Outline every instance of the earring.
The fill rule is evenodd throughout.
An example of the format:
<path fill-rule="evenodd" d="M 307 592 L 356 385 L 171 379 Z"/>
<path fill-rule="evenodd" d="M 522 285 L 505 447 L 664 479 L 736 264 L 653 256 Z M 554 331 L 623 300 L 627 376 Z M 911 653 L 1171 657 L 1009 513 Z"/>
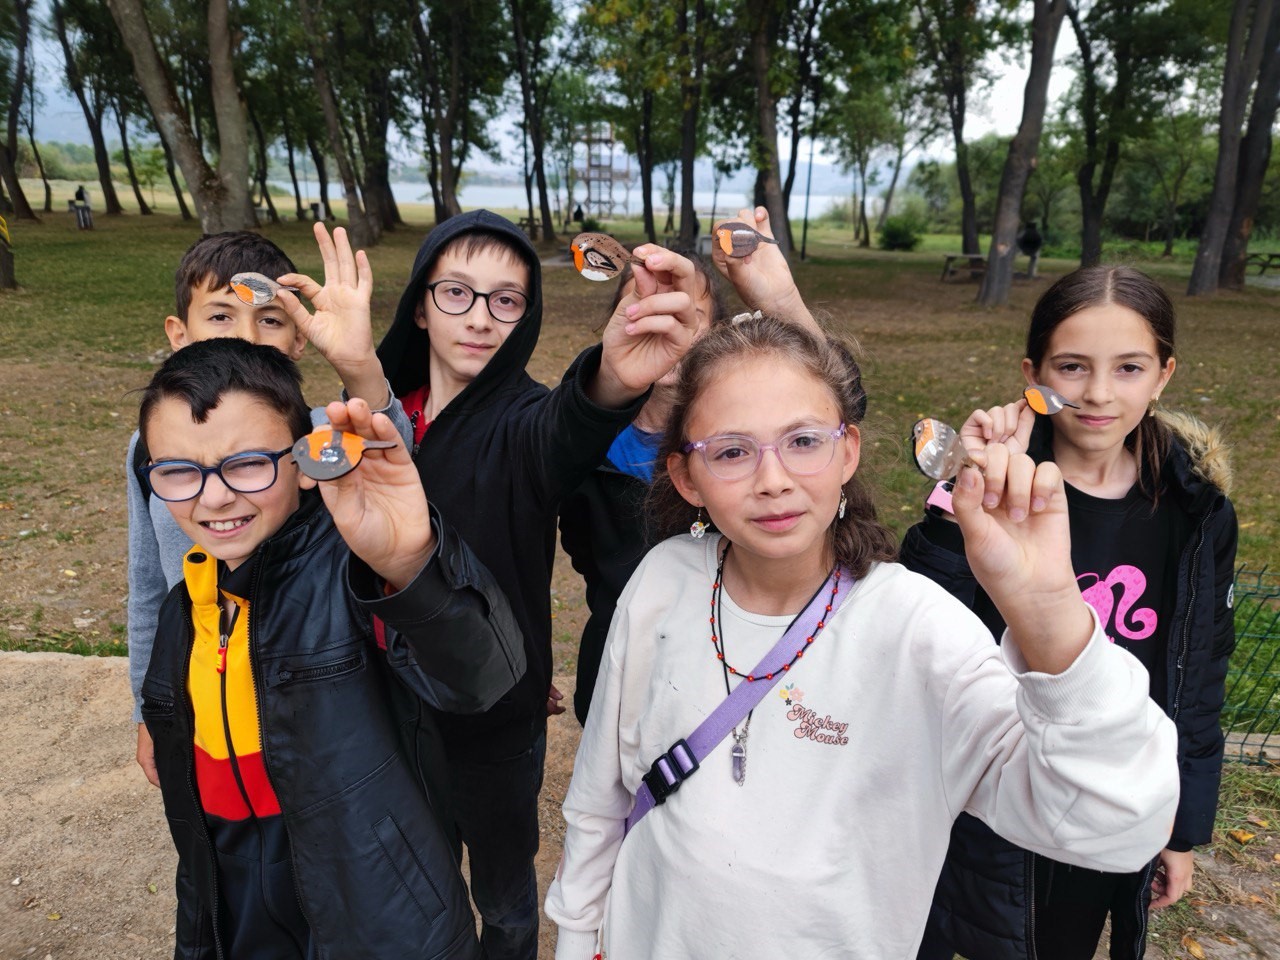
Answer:
<path fill-rule="evenodd" d="M 842 519 L 845 517 L 848 503 L 846 494 L 842 490 L 837 512 L 837 519 Z"/>
<path fill-rule="evenodd" d="M 689 529 L 690 535 L 695 539 L 700 539 L 704 537 L 706 531 L 710 525 L 702 520 L 702 508 L 699 506 L 697 518 L 691 525 Z"/>

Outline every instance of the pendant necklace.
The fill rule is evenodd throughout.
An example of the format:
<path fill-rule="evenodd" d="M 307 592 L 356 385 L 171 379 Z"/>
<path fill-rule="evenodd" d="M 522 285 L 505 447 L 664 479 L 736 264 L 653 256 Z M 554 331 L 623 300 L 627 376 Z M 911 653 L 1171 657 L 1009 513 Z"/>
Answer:
<path fill-rule="evenodd" d="M 721 555 L 713 585 L 711 603 L 711 640 L 721 665 L 727 696 L 732 694 L 729 682 L 730 673 L 745 681 L 772 680 L 777 673 L 771 673 L 758 677 L 753 674 L 743 674 L 730 665 L 726 659 L 724 641 L 724 626 L 721 604 L 724 568 L 731 543 Z M 754 710 L 749 711 L 740 734 L 736 725 L 732 729 L 733 746 L 730 751 L 732 776 L 739 786 L 745 785 L 747 765 L 747 743 L 750 725 Z M 826 624 L 820 619 L 812 635 L 808 636 L 789 662 L 782 666 L 781 672 L 787 672 L 802 656 Z M 840 571 L 838 565 L 831 575 L 833 588 L 825 610 L 829 613 L 839 590 Z M 808 609 L 808 602 L 803 609 Z"/>

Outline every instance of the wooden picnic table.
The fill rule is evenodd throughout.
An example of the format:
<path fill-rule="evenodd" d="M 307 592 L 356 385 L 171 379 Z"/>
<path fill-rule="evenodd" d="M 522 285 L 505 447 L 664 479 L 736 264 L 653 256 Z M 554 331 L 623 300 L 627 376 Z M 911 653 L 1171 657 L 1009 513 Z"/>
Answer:
<path fill-rule="evenodd" d="M 980 254 L 968 254 L 962 253 L 944 253 L 944 264 L 940 280 L 944 281 L 960 272 L 964 268 L 953 266 L 956 260 L 969 260 L 969 272 L 971 278 L 985 272 L 987 265 L 985 257 Z"/>
<path fill-rule="evenodd" d="M 1247 265 L 1258 265 L 1258 276 L 1263 275 L 1269 269 L 1273 267 L 1280 266 L 1280 252 L 1272 252 L 1268 253 L 1250 253 L 1247 259 Z"/>

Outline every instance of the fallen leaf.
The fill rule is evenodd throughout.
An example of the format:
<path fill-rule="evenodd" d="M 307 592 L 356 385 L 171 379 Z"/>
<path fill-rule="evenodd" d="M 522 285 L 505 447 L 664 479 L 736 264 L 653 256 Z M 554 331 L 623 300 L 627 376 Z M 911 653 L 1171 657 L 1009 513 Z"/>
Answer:
<path fill-rule="evenodd" d="M 158 891 L 157 885 L 153 882 L 147 884 L 147 889 L 150 894 L 156 894 Z"/>
<path fill-rule="evenodd" d="M 1199 898 L 1189 898 L 1188 902 L 1191 906 L 1200 907 L 1208 906 L 1209 901 Z"/>
<path fill-rule="evenodd" d="M 1255 834 L 1242 829 L 1237 829 L 1228 832 L 1228 836 L 1240 844 L 1245 844 L 1255 838 Z"/>
<path fill-rule="evenodd" d="M 1255 815 L 1250 815 L 1245 819 L 1249 823 L 1264 829 L 1268 828 L 1270 824 L 1268 820 L 1259 817 Z"/>
<path fill-rule="evenodd" d="M 1280 853 L 1275 853 L 1277 854 L 1273 854 L 1273 860 L 1277 862 L 1280 862 Z"/>
<path fill-rule="evenodd" d="M 61 919 L 61 913 L 56 911 L 47 914 L 46 919 L 50 921 L 57 921 Z"/>
<path fill-rule="evenodd" d="M 1200 945 L 1193 937 L 1188 934 L 1183 937 L 1181 941 L 1181 945 L 1190 955 L 1198 960 L 1205 960 L 1206 955 L 1203 949 Z"/>
<path fill-rule="evenodd" d="M 1220 942 L 1230 945 L 1234 945 L 1238 942 L 1234 938 L 1224 933 L 1218 933 L 1216 939 Z"/>
<path fill-rule="evenodd" d="M 37 896 L 32 896 L 23 902 L 23 909 L 29 909 L 33 907 L 37 904 L 38 900 Z"/>
<path fill-rule="evenodd" d="M 1268 901 L 1264 898 L 1255 894 L 1251 894 L 1249 898 L 1251 902 L 1259 904 L 1266 904 Z"/>

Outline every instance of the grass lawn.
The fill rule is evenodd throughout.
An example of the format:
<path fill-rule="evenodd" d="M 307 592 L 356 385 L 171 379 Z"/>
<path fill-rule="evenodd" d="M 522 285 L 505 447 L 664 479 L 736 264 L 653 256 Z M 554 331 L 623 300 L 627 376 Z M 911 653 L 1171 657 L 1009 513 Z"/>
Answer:
<path fill-rule="evenodd" d="M 173 302 L 172 275 L 181 253 L 198 235 L 198 227 L 166 212 L 152 217 L 98 215 L 93 232 L 77 231 L 68 213 L 48 215 L 40 225 L 12 224 L 20 291 L 0 293 L 0 410 L 0 564 L 11 586 L 0 604 L 0 644 L 38 635 L 101 644 L 118 638 L 125 594 L 122 460 L 137 407 L 130 391 L 142 386 L 167 349 L 161 325 Z M 800 287 L 816 310 L 861 345 L 869 399 L 864 466 L 878 490 L 881 514 L 899 532 L 916 519 L 927 483 L 907 460 L 905 438 L 913 420 L 928 413 L 958 424 L 971 408 L 1017 397 L 1023 334 L 1030 307 L 1050 281 L 1073 267 L 1069 261 L 1041 261 L 1042 280 L 1016 282 L 1009 307 L 988 310 L 974 304 L 975 283 L 939 281 L 940 251 L 958 246 L 956 237 L 931 238 L 924 251 L 898 254 L 856 248 L 845 229 L 819 224 L 809 231 L 809 259 L 794 266 Z M 1280 485 L 1280 291 L 1256 288 L 1197 301 L 1183 296 L 1188 263 L 1142 263 L 1168 285 L 1180 312 L 1179 367 L 1164 400 L 1222 424 L 1234 448 L 1235 498 L 1241 521 L 1240 557 L 1254 568 L 1280 561 L 1280 520 L 1275 491 Z M 546 321 L 531 372 L 552 384 L 574 354 L 590 343 L 611 291 L 580 279 L 570 268 L 546 268 Z M 429 217 L 428 209 L 408 207 L 410 222 L 374 249 L 376 333 L 386 328 Z M 290 222 L 264 229 L 307 273 L 320 271 L 308 224 Z M 322 402 L 337 390 L 336 378 L 313 351 L 304 360 L 309 399 Z M 578 593 L 567 579 L 563 591 Z"/>

